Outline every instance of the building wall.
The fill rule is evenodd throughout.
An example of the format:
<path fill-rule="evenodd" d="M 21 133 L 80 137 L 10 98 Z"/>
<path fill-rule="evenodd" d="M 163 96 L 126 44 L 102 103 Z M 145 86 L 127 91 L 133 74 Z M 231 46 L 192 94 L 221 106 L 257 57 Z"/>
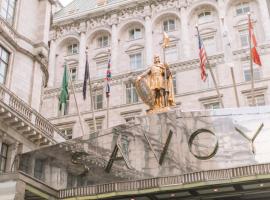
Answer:
<path fill-rule="evenodd" d="M 232 81 L 230 68 L 233 67 L 240 104 L 240 106 L 249 106 L 247 97 L 250 97 L 250 81 L 245 80 L 244 71 L 249 62 L 249 53 L 248 46 L 241 46 L 241 34 L 248 29 L 247 13 L 237 14 L 236 9 L 242 5 L 240 12 L 244 12 L 245 7 L 249 7 L 259 47 L 258 48 L 262 60 L 263 66 L 259 68 L 255 66 L 255 70 L 259 69 L 260 77 L 255 82 L 256 95 L 264 95 L 261 104 L 268 104 L 269 96 L 268 88 L 270 75 L 268 67 L 269 63 L 270 39 L 269 30 L 270 24 L 269 11 L 267 7 L 267 1 L 248 0 L 229 1 L 215 0 L 195 1 L 166 1 L 162 1 L 149 3 L 141 0 L 139 5 L 128 2 L 121 3 L 121 7 L 107 5 L 101 9 L 114 9 L 113 14 L 101 12 L 98 6 L 83 13 L 79 11 L 65 15 L 61 15 L 61 11 L 54 16 L 54 22 L 51 29 L 51 44 L 49 64 L 49 72 L 50 76 L 48 88 L 44 90 L 42 113 L 60 127 L 64 127 L 68 124 L 72 124 L 70 128 L 74 127 L 73 133 L 74 137 L 82 135 L 72 92 L 70 92 L 69 112 L 64 116 L 57 110 L 58 101 L 63 73 L 63 68 L 65 61 L 70 68 L 76 68 L 76 77 L 74 82 L 76 90 L 76 96 L 83 120 L 92 119 L 90 98 L 82 100 L 82 85 L 85 66 L 85 51 L 88 46 L 88 58 L 93 90 L 104 90 L 104 80 L 106 68 L 106 61 L 111 60 L 112 75 L 109 120 L 109 126 L 125 122 L 125 118 L 129 118 L 135 115 L 144 114 L 147 107 L 140 102 L 127 103 L 126 94 L 126 84 L 134 81 L 141 72 L 151 65 L 154 53 L 160 55 L 163 61 L 162 51 L 163 23 L 167 20 L 174 20 L 175 29 L 167 32 L 171 40 L 171 45 L 174 49 L 173 59 L 167 61 L 176 77 L 176 101 L 178 106 L 185 110 L 196 110 L 214 107 L 218 100 L 212 79 L 208 71 L 208 81 L 203 82 L 200 77 L 198 44 L 197 33 L 195 27 L 198 23 L 201 35 L 205 43 L 209 60 L 217 80 L 225 107 L 236 107 L 236 103 Z M 132 69 L 129 55 L 141 52 L 142 60 L 141 68 Z M 103 128 L 107 128 L 106 111 L 106 98 L 103 94 L 103 109 L 95 110 L 96 117 L 103 117 Z M 134 28 L 141 28 L 141 37 L 134 39 L 129 39 L 129 31 Z M 100 36 L 108 36 L 110 44 L 101 48 L 98 44 Z M 78 43 L 78 51 L 68 56 L 68 45 Z M 199 19 L 199 14 L 210 12 L 212 16 Z M 84 124 L 86 132 L 89 132 L 87 123 Z M 98 64 L 105 62 L 100 69 Z M 67 6 L 65 14 L 70 10 Z"/>

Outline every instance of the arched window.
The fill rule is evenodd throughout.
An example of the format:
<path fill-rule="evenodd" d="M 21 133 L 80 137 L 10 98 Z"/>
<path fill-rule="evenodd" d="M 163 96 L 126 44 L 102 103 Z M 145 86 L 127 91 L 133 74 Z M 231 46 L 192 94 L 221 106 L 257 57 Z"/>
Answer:
<path fill-rule="evenodd" d="M 205 12 L 201 12 L 198 16 L 198 23 L 200 24 L 210 22 L 212 19 L 212 13 L 209 11 L 203 11 Z"/>
<path fill-rule="evenodd" d="M 174 19 L 170 19 L 163 22 L 163 29 L 165 32 L 174 31 L 176 28 L 175 24 L 175 20 Z"/>
<path fill-rule="evenodd" d="M 142 32 L 141 28 L 133 28 L 129 30 L 129 39 L 132 40 L 138 39 L 142 38 Z"/>
<path fill-rule="evenodd" d="M 108 35 L 104 35 L 99 37 L 98 36 L 97 43 L 98 48 L 104 48 L 109 46 L 109 36 Z"/>
<path fill-rule="evenodd" d="M 15 8 L 17 0 L 2 0 L 0 2 L 0 6 L 1 12 L 0 14 L 3 19 L 7 21 L 11 26 L 13 23 L 15 12 Z"/>
<path fill-rule="evenodd" d="M 242 2 L 236 5 L 236 13 L 237 15 L 241 15 L 246 14 L 250 12 L 250 6 L 248 2 Z"/>
<path fill-rule="evenodd" d="M 67 55 L 69 55 L 78 54 L 79 52 L 79 44 L 77 43 L 73 43 L 67 46 Z"/>

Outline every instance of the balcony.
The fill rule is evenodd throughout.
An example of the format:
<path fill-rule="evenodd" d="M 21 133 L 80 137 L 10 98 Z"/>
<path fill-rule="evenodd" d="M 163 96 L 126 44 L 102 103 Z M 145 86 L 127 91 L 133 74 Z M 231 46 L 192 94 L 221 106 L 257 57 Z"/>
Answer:
<path fill-rule="evenodd" d="M 33 109 L 12 92 L 2 85 L 0 85 L 0 120 L 6 124 L 11 128 L 23 135 L 26 138 L 31 141 L 38 146 L 50 145 L 59 142 L 63 141 L 65 139 L 61 136 L 61 132 L 52 124 L 35 110 Z"/>

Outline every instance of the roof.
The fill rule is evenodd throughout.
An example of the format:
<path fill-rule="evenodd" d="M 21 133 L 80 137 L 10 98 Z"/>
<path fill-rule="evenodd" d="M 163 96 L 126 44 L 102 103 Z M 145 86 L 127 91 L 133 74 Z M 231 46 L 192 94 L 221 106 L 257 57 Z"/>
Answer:
<path fill-rule="evenodd" d="M 93 9 L 97 8 L 97 2 L 102 0 L 73 0 L 72 2 L 65 7 L 59 11 L 54 15 L 54 18 L 56 18 L 67 17 L 65 16 L 81 13 L 87 11 L 93 10 Z M 106 1 L 110 3 L 103 5 L 105 6 L 109 4 L 111 4 L 124 0 L 104 0 L 106 3 Z"/>

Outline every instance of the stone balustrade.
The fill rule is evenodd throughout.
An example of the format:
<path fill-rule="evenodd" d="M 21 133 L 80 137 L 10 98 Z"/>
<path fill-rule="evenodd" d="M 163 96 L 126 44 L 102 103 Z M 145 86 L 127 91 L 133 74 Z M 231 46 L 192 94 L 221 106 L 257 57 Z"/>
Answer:
<path fill-rule="evenodd" d="M 55 143 L 54 140 L 55 134 L 62 135 L 62 134 L 59 129 L 58 129 L 40 114 L 35 110 L 33 109 L 16 95 L 4 86 L 0 84 L 0 102 L 4 103 L 10 110 L 19 115 L 20 118 L 25 119 L 22 121 L 26 122 L 31 125 L 35 129 L 37 129 L 37 132 L 41 132 L 47 139 L 53 143 Z M 1 111 L 6 113 L 6 110 Z"/>
<path fill-rule="evenodd" d="M 78 196 L 86 196 L 97 195 L 106 193 L 135 191 L 147 189 L 151 189 L 172 186 L 179 185 L 192 184 L 202 182 L 207 182 L 218 183 L 223 180 L 230 180 L 245 177 L 255 176 L 269 174 L 270 172 L 270 164 L 262 164 L 258 165 L 247 166 L 227 169 L 214 170 L 204 171 L 186 174 L 175 176 L 161 177 L 123 182 L 118 182 L 99 185 L 66 189 L 59 191 L 59 198 L 63 199 L 66 198 Z"/>

